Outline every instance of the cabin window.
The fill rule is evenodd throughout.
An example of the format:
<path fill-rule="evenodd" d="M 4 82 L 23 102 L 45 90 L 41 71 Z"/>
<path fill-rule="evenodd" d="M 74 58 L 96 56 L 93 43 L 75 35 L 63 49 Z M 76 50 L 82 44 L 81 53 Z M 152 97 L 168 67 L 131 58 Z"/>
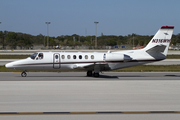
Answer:
<path fill-rule="evenodd" d="M 73 59 L 76 59 L 76 55 L 73 55 Z"/>
<path fill-rule="evenodd" d="M 65 55 L 62 55 L 61 58 L 64 59 L 65 59 Z"/>
<path fill-rule="evenodd" d="M 35 57 L 36 57 L 38 53 L 35 53 L 30 56 L 31 59 L 35 59 Z"/>
<path fill-rule="evenodd" d="M 91 59 L 94 59 L 94 55 L 91 55 Z"/>
<path fill-rule="evenodd" d="M 104 54 L 103 59 L 104 61 L 106 58 L 106 54 Z"/>
<path fill-rule="evenodd" d="M 85 55 L 85 59 L 88 59 L 88 55 Z"/>
<path fill-rule="evenodd" d="M 69 59 L 72 57 L 69 55 L 66 57 Z"/>
<path fill-rule="evenodd" d="M 82 55 L 79 55 L 79 59 L 82 59 Z"/>

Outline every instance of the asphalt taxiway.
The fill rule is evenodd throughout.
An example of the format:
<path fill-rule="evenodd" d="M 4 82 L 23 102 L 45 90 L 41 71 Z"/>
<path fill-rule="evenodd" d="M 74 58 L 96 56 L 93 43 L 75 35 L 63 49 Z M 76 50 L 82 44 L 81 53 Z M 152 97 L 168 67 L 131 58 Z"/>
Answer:
<path fill-rule="evenodd" d="M 60 73 L 52 72 L 30 72 L 27 77 L 21 77 L 20 73 L 4 72 L 0 72 L 0 113 L 2 112 L 12 113 L 13 112 L 21 112 L 31 113 L 33 114 L 19 115 L 10 114 L 2 115 L 0 114 L 0 119 L 12 120 L 25 119 L 29 120 L 32 119 L 38 120 L 41 119 L 45 120 L 50 119 L 100 119 L 108 120 L 111 119 L 148 119 L 146 120 L 155 119 L 162 119 L 166 120 L 173 119 L 178 119 L 180 116 L 180 114 L 163 113 L 149 114 L 142 112 L 154 111 L 180 111 L 180 73 L 178 72 L 106 72 L 103 74 L 101 74 L 99 78 L 90 77 L 86 77 L 85 72 L 64 72 Z M 48 114 L 43 115 L 44 112 L 59 112 L 86 113 L 91 112 L 93 113 L 98 111 L 103 112 L 111 112 L 115 111 L 120 113 L 121 112 L 130 111 L 138 112 L 136 114 L 89 114 L 73 114 L 71 115 L 67 114 L 59 115 L 61 114 L 46 115 Z M 142 114 L 138 113 L 139 110 Z M 35 114 L 37 113 L 42 113 L 42 114 Z"/>
<path fill-rule="evenodd" d="M 101 82 L 108 80 L 106 81 L 111 81 L 116 80 L 114 81 L 127 80 L 149 80 L 153 81 L 158 80 L 180 80 L 180 72 L 104 72 L 100 73 L 100 77 L 88 77 L 86 76 L 86 72 L 27 72 L 27 77 L 21 77 L 21 72 L 0 72 L 0 81 L 85 81 L 103 81 Z"/>

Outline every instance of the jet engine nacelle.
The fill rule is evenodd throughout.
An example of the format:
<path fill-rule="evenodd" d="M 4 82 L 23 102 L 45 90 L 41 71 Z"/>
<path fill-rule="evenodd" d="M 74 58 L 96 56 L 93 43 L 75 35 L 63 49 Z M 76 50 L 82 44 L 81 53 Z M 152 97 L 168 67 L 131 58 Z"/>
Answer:
<path fill-rule="evenodd" d="M 108 53 L 104 54 L 104 60 L 108 62 L 113 61 L 122 61 L 126 62 L 131 60 L 133 59 L 129 56 L 124 54 L 118 53 Z"/>

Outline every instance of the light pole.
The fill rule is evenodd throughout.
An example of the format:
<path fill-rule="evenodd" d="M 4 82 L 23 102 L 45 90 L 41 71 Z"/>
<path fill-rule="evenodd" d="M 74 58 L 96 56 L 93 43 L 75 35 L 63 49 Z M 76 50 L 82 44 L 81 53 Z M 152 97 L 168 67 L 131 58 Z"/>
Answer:
<path fill-rule="evenodd" d="M 4 33 L 3 35 L 3 50 L 4 48 Z M 1 21 L 0 23 L 1 25 Z M 2 31 L 2 33 L 3 33 L 3 32 Z"/>
<path fill-rule="evenodd" d="M 48 29 L 50 22 L 45 22 L 47 25 L 47 48 L 49 48 L 49 27 Z"/>
<path fill-rule="evenodd" d="M 96 31 L 95 44 L 95 48 L 97 48 L 97 24 L 100 22 L 94 22 L 96 26 Z"/>
<path fill-rule="evenodd" d="M 134 33 L 133 35 L 133 50 L 134 48 Z"/>

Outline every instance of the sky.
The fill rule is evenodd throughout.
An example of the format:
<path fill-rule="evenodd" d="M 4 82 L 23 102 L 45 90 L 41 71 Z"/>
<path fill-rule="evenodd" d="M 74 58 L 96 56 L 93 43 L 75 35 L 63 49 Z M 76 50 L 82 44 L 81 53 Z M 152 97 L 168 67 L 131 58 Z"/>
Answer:
<path fill-rule="evenodd" d="M 97 36 L 100 36 L 103 32 L 103 35 L 123 35 L 123 36 L 134 33 L 141 35 L 154 35 L 158 30 L 162 26 L 175 26 L 174 35 L 180 33 L 180 0 L 0 0 L 0 31 L 7 31 L 27 33 L 27 34 L 36 35 L 42 34 L 43 35 L 47 35 L 47 24 L 44 22 L 51 22 L 49 25 L 49 36 L 54 37 L 65 35 L 71 35 L 76 34 L 82 36 L 95 35 L 96 28 L 94 23 L 95 21 L 99 22 L 97 25 Z"/>

